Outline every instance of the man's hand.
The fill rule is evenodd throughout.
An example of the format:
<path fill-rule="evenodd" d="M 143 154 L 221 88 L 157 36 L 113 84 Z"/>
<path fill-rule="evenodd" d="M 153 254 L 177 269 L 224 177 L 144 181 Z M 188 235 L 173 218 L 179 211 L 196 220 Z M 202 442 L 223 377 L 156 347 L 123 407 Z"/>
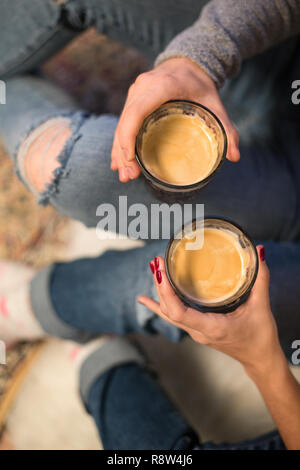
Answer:
<path fill-rule="evenodd" d="M 237 131 L 231 122 L 220 99 L 218 91 L 213 81 L 202 68 L 187 58 L 177 58 L 168 60 L 149 72 L 139 75 L 134 83 L 130 88 L 115 134 L 111 156 L 111 169 L 119 172 L 120 181 L 125 182 L 138 177 L 141 169 L 135 159 L 135 140 L 144 119 L 162 104 L 172 99 L 187 99 L 199 102 L 214 112 L 221 121 L 225 129 L 228 139 L 227 159 L 236 162 L 240 157 L 238 146 L 238 135 Z"/>
<path fill-rule="evenodd" d="M 269 372 L 277 358 L 283 355 L 278 339 L 277 328 L 270 308 L 269 297 L 269 272 L 263 255 L 261 255 L 257 279 L 247 301 L 231 313 L 226 314 L 202 313 L 194 309 L 185 306 L 175 293 L 170 284 L 167 277 L 163 258 L 157 257 L 151 264 L 155 284 L 159 298 L 159 303 L 148 297 L 139 297 L 138 301 L 167 321 L 184 330 L 196 341 L 223 352 L 239 361 L 248 372 Z M 261 245 L 257 247 L 259 254 L 264 253 L 264 249 Z"/>

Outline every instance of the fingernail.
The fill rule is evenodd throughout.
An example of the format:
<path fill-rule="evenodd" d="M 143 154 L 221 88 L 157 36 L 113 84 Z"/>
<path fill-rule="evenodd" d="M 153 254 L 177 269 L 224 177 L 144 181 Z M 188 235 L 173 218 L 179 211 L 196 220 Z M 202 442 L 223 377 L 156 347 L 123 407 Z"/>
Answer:
<path fill-rule="evenodd" d="M 149 262 L 149 265 L 152 272 L 154 275 L 155 269 L 154 264 L 151 260 L 151 262 Z"/>
<path fill-rule="evenodd" d="M 154 258 L 155 268 L 156 270 L 159 269 L 159 258 L 157 257 Z"/>
<path fill-rule="evenodd" d="M 156 277 L 158 284 L 161 284 L 162 280 L 162 275 L 160 270 L 157 270 L 156 273 Z"/>
<path fill-rule="evenodd" d="M 261 247 L 260 248 L 259 254 L 260 258 L 261 261 L 265 261 L 265 247 L 263 246 Z"/>
<path fill-rule="evenodd" d="M 126 167 L 127 173 L 130 179 L 134 179 L 134 173 L 132 168 L 130 167 Z"/>
<path fill-rule="evenodd" d="M 121 180 L 126 180 L 127 178 L 127 173 L 125 169 L 126 168 L 120 168 L 119 175 Z"/>

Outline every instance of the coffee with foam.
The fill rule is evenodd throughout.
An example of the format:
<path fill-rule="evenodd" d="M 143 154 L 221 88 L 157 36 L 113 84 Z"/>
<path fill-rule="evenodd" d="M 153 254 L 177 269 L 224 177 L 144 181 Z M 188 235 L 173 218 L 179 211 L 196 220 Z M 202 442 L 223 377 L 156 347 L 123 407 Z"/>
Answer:
<path fill-rule="evenodd" d="M 154 176 L 160 180 L 175 185 L 189 185 L 204 180 L 214 170 L 218 157 L 218 146 L 214 133 L 207 124 L 203 120 L 196 116 L 191 116 L 183 114 L 171 114 L 161 118 L 155 122 L 149 125 L 143 137 L 142 148 L 142 161 L 147 170 Z"/>
<path fill-rule="evenodd" d="M 166 252 L 166 271 L 173 288 L 185 304 L 204 312 L 228 313 L 233 311 L 247 299 L 257 276 L 258 266 L 258 258 L 255 246 L 247 234 L 236 224 L 220 217 L 206 217 L 202 219 L 196 219 L 182 227 L 169 242 Z"/>
<path fill-rule="evenodd" d="M 215 228 L 204 228 L 204 239 L 202 248 L 194 250 L 190 250 L 185 247 L 192 242 L 190 236 L 184 238 L 178 242 L 170 260 L 173 266 L 172 271 L 173 280 L 178 287 L 185 295 L 202 303 L 222 302 L 231 297 L 240 289 L 244 282 L 250 260 L 248 252 L 242 248 L 236 235 L 228 231 Z"/>

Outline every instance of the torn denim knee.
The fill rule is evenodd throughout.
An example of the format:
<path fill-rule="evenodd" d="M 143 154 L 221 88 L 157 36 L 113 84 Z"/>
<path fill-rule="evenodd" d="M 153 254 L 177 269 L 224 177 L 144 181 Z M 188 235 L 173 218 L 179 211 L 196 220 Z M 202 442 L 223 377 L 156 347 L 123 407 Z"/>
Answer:
<path fill-rule="evenodd" d="M 60 179 L 68 176 L 65 167 L 70 156 L 75 143 L 81 136 L 80 128 L 86 117 L 86 113 L 80 112 L 57 116 L 52 116 L 35 126 L 27 132 L 26 136 L 22 141 L 17 148 L 15 158 L 17 169 L 17 173 L 22 181 L 37 198 L 39 203 L 43 205 L 48 204 L 51 196 L 57 192 Z M 56 140 L 64 140 L 56 154 L 50 156 L 46 154 Z M 38 142 L 39 147 L 35 149 Z"/>

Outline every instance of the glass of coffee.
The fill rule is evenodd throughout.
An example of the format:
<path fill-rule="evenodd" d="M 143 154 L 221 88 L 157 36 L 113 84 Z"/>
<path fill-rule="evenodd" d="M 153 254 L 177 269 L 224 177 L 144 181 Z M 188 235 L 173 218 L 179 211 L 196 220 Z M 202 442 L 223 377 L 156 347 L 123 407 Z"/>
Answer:
<path fill-rule="evenodd" d="M 157 190 L 158 194 L 168 194 L 174 196 L 173 200 L 190 196 L 209 182 L 220 168 L 225 158 L 227 150 L 227 137 L 221 122 L 210 110 L 195 102 L 184 100 L 173 100 L 162 105 L 145 119 L 136 138 L 136 158 L 142 170 L 143 175 L 153 188 Z"/>
<path fill-rule="evenodd" d="M 247 234 L 236 224 L 223 218 L 209 217 L 201 220 L 194 220 L 183 228 L 170 241 L 166 250 L 165 261 L 167 275 L 172 286 L 177 294 L 185 304 L 202 312 L 228 313 L 234 310 L 247 299 L 256 279 L 258 268 L 258 258 L 256 248 Z"/>

